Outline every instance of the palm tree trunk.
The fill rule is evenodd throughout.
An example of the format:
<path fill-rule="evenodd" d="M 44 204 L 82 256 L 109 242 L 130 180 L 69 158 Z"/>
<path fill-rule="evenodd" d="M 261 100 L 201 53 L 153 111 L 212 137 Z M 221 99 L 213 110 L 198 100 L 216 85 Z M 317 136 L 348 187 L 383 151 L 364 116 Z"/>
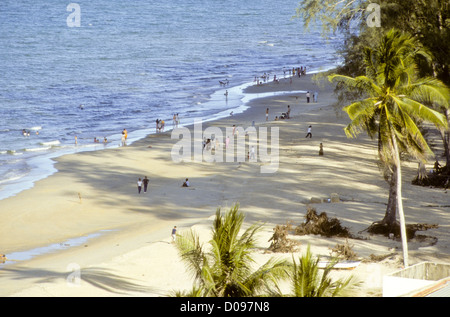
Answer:
<path fill-rule="evenodd" d="M 398 146 L 397 144 L 396 137 L 393 133 L 392 135 L 392 139 L 394 151 L 395 161 L 397 176 L 396 182 L 397 194 L 397 204 L 400 224 L 400 228 L 401 234 L 404 263 L 405 268 L 409 266 L 407 239 L 406 227 L 401 192 L 402 188 L 401 165 Z"/>
<path fill-rule="evenodd" d="M 389 184 L 389 195 L 388 202 L 385 215 L 381 223 L 388 227 L 390 232 L 394 232 L 395 230 L 394 228 L 396 223 L 397 209 L 397 170 L 393 168 L 392 174 L 388 182 Z"/>
<path fill-rule="evenodd" d="M 443 132 L 443 137 L 442 135 L 444 146 L 444 151 L 446 159 L 446 166 L 449 167 L 450 167 L 450 128 L 448 128 Z M 450 127 L 450 110 L 448 109 L 447 108 L 444 112 L 445 115 L 447 120 L 448 126 Z"/>

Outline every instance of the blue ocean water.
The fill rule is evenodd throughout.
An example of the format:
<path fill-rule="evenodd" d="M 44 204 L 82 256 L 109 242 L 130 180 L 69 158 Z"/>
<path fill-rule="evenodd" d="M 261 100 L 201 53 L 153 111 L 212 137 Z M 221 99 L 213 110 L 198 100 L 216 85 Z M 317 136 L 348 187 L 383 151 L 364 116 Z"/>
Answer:
<path fill-rule="evenodd" d="M 309 71 L 331 68 L 340 62 L 335 50 L 340 38 L 332 38 L 327 42 L 321 38 L 319 30 L 304 31 L 298 19 L 292 19 L 298 2 L 294 0 L 255 0 L 251 1 L 231 0 L 175 0 L 161 1 L 73 0 L 79 7 L 80 26 L 71 27 L 68 18 L 74 11 L 66 9 L 70 2 L 43 0 L 3 0 L 0 6 L 0 200 L 31 186 L 34 181 L 54 172 L 48 158 L 83 150 L 98 150 L 119 144 L 121 131 L 126 128 L 131 139 L 138 139 L 155 130 L 155 119 L 160 118 L 171 124 L 173 114 L 178 113 L 182 123 L 192 122 L 194 118 L 209 118 L 218 117 L 242 105 L 240 98 L 216 100 L 212 97 L 223 89 L 218 82 L 228 80 L 230 88 L 253 81 L 254 77 L 266 73 L 282 75 L 283 68 L 306 66 Z M 92 143 L 94 138 L 109 139 L 108 145 Z"/>

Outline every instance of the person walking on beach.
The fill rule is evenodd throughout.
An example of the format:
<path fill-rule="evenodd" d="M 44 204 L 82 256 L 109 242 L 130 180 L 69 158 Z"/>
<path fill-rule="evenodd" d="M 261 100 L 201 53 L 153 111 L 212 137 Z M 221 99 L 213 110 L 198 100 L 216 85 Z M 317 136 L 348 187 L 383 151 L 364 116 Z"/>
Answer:
<path fill-rule="evenodd" d="M 269 108 L 267 108 L 266 111 L 266 121 L 268 121 L 269 112 Z"/>
<path fill-rule="evenodd" d="M 148 192 L 147 191 L 148 186 L 149 182 L 149 180 L 146 175 L 143 180 L 144 189 L 144 193 Z"/>
<path fill-rule="evenodd" d="M 307 134 L 305 138 L 309 138 L 308 137 L 312 138 L 312 126 L 310 125 L 307 130 Z"/>
<path fill-rule="evenodd" d="M 139 195 L 141 193 L 142 183 L 142 182 L 141 178 L 139 178 L 137 183 L 138 191 Z"/>
<path fill-rule="evenodd" d="M 176 238 L 177 227 L 175 225 L 174 228 L 173 228 L 171 233 L 172 241 L 173 242 L 175 242 Z"/>
<path fill-rule="evenodd" d="M 311 102 L 310 101 L 310 93 L 308 90 L 306 94 L 307 103 Z"/>

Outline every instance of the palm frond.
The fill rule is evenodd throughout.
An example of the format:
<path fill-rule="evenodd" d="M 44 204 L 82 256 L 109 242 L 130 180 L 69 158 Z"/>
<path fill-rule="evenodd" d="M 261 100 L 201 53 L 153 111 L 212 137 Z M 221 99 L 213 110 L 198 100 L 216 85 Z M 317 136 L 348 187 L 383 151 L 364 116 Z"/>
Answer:
<path fill-rule="evenodd" d="M 450 107 L 450 89 L 438 79 L 429 77 L 425 77 L 405 87 L 404 88 L 405 94 L 412 99 L 422 103 L 435 104 L 443 107 L 447 109 Z"/>
<path fill-rule="evenodd" d="M 409 98 L 400 98 L 392 95 L 392 99 L 403 109 L 403 112 L 406 112 L 410 116 L 416 118 L 427 121 L 433 124 L 437 127 L 447 127 L 447 122 L 446 118 L 443 114 L 436 111 L 426 106 L 421 103 Z"/>

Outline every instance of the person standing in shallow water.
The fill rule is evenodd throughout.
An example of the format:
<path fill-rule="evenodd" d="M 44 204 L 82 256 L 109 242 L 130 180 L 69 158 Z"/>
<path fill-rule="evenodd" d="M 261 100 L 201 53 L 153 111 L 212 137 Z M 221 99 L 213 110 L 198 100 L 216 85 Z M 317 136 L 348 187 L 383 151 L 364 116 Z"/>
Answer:
<path fill-rule="evenodd" d="M 323 156 L 323 147 L 322 143 L 320 143 L 319 154 L 319 156 Z"/>

